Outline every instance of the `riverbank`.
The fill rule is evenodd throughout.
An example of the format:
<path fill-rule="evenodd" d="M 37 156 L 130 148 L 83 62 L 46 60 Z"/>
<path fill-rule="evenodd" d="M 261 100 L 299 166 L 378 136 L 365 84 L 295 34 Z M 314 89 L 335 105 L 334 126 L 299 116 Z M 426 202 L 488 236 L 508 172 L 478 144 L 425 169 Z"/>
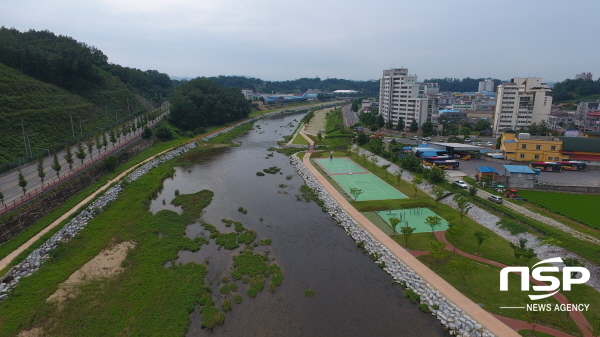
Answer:
<path fill-rule="evenodd" d="M 459 292 L 440 277 L 426 267 L 409 253 L 401 247 L 350 205 L 345 199 L 310 163 L 310 153 L 304 155 L 302 162 L 295 155 L 292 160 L 299 173 L 310 187 L 316 190 L 331 216 L 335 218 L 357 242 L 362 242 L 370 254 L 382 254 L 378 261 L 385 263 L 385 270 L 389 273 L 399 282 L 406 282 L 407 286 L 421 297 L 421 302 L 427 304 L 430 310 L 437 316 L 441 323 L 453 333 L 468 336 L 519 336 L 519 335 Z"/>

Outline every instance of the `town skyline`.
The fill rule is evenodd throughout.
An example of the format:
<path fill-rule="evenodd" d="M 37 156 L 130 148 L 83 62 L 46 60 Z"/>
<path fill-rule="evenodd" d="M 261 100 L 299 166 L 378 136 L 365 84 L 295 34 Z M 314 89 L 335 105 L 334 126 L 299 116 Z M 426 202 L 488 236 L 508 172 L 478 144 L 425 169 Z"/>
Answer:
<path fill-rule="evenodd" d="M 270 81 L 292 80 L 299 78 L 338 78 L 356 80 L 379 80 L 384 69 L 407 68 L 421 80 L 436 78 L 494 78 L 505 80 L 515 77 L 540 77 L 546 82 L 564 81 L 584 72 L 600 75 L 595 56 L 598 47 L 585 41 L 594 41 L 596 9 L 600 9 L 600 4 L 591 0 L 568 4 L 558 1 L 547 1 L 542 4 L 507 0 L 502 5 L 466 0 L 457 7 L 441 1 L 415 3 L 378 1 L 367 4 L 352 0 L 343 3 L 308 1 L 301 6 L 269 0 L 258 3 L 242 0 L 225 3 L 214 1 L 139 1 L 123 3 L 113 0 L 97 0 L 86 2 L 66 0 L 57 2 L 3 2 L 0 9 L 5 14 L 1 25 L 22 31 L 47 30 L 59 35 L 65 35 L 102 50 L 109 58 L 109 62 L 133 68 L 158 70 L 174 77 L 248 76 Z"/>

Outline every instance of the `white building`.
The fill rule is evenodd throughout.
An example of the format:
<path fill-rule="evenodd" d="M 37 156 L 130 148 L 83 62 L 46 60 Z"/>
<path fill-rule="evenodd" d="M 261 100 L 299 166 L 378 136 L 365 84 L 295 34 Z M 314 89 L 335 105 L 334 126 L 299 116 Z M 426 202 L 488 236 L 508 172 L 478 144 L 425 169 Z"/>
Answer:
<path fill-rule="evenodd" d="M 501 83 L 497 88 L 496 103 L 493 118 L 493 130 L 494 134 L 500 134 L 502 130 L 507 129 L 517 130 L 522 128 L 526 128 L 533 123 L 540 123 L 542 120 L 549 121 L 552 102 L 552 92 L 548 85 L 541 82 L 541 78 L 514 78 L 509 82 Z"/>
<path fill-rule="evenodd" d="M 490 79 L 485 79 L 487 80 L 481 81 L 479 82 L 478 91 L 479 92 L 493 92 L 494 90 L 494 81 Z"/>
<path fill-rule="evenodd" d="M 253 96 L 253 91 L 250 89 L 241 89 L 242 93 L 244 96 L 246 100 L 251 100 Z"/>
<path fill-rule="evenodd" d="M 576 74 L 576 79 L 591 80 L 592 80 L 592 74 L 589 72 L 582 72 L 584 73 Z"/>
<path fill-rule="evenodd" d="M 388 70 L 384 70 L 380 83 L 379 111 L 382 115 L 386 123 L 391 120 L 395 126 L 401 116 L 408 127 L 414 118 L 420 127 L 425 121 L 431 121 L 432 113 L 437 110 L 437 104 L 436 99 L 429 95 L 427 91 L 434 92 L 440 89 L 417 83 L 417 75 L 409 75 L 407 68 L 395 68 Z"/>

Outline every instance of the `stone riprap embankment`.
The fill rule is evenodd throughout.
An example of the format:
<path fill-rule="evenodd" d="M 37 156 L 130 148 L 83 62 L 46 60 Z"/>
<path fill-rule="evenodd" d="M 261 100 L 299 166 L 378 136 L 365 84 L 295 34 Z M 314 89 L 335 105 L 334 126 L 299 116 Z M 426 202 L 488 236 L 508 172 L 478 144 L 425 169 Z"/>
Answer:
<path fill-rule="evenodd" d="M 307 185 L 316 192 L 330 215 L 334 218 L 357 243 L 361 242 L 365 250 L 370 254 L 375 254 L 380 257 L 374 262 L 386 266 L 382 268 L 387 272 L 398 282 L 404 282 L 406 286 L 420 296 L 420 302 L 428 306 L 429 310 L 439 319 L 443 326 L 449 330 L 450 334 L 467 337 L 489 337 L 494 335 L 485 329 L 478 323 L 466 314 L 458 307 L 449 301 L 406 265 L 402 262 L 383 245 L 362 228 L 352 217 L 348 215 L 329 193 L 313 176 L 295 154 L 290 160 Z"/>
<path fill-rule="evenodd" d="M 520 239 L 527 239 L 527 246 L 533 248 L 539 259 L 542 260 L 558 256 L 562 258 L 575 258 L 582 262 L 586 268 L 590 271 L 590 279 L 586 284 L 594 288 L 595 290 L 600 291 L 600 266 L 585 259 L 572 252 L 560 247 L 543 241 L 542 238 L 531 233 L 524 233 L 513 235 L 508 231 L 501 228 L 498 224 L 501 219 L 497 216 L 487 211 L 476 205 L 471 204 L 471 208 L 467 214 L 468 217 L 502 237 L 513 244 L 519 244 Z M 401 170 L 398 166 L 381 157 L 376 156 L 378 159 L 376 166 L 390 165 L 387 171 L 393 174 Z M 435 199 L 432 190 L 433 185 L 425 181 L 417 187 Z M 446 198 L 439 201 L 457 210 L 457 203 L 451 198 Z M 414 177 L 410 172 L 404 171 L 401 178 L 406 181 L 411 182 Z M 544 223 L 559 229 L 563 227 L 554 226 L 555 220 L 550 221 L 544 221 Z M 365 153 L 370 156 L 375 156 L 370 152 L 360 148 L 359 154 Z M 559 268 L 563 268 L 565 264 L 556 264 Z"/>
<path fill-rule="evenodd" d="M 12 267 L 5 275 L 0 278 L 0 300 L 5 299 L 10 291 L 18 284 L 19 280 L 30 275 L 39 269 L 42 263 L 48 259 L 50 251 L 55 248 L 61 242 L 68 242 L 83 229 L 94 216 L 100 213 L 108 203 L 116 199 L 119 194 L 122 190 L 122 184 L 117 184 L 99 197 L 70 221 L 66 225 L 18 264 Z M 237 127 L 246 123 L 254 122 L 259 119 L 287 112 L 294 112 L 303 108 L 283 111 L 276 111 L 245 120 L 237 124 L 220 130 L 216 132 L 176 148 L 156 157 L 140 166 L 125 178 L 129 182 L 136 180 L 152 169 L 165 162 L 191 150 L 196 147 L 198 142 L 207 141 L 215 137 L 228 132 Z"/>

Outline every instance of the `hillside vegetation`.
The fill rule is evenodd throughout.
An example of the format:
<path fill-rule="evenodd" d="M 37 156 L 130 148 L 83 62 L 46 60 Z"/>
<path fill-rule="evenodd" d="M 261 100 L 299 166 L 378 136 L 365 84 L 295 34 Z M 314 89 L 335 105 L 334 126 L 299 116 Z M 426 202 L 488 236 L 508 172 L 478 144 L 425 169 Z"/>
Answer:
<path fill-rule="evenodd" d="M 73 143 L 79 138 L 99 133 L 101 129 L 110 127 L 138 112 L 144 111 L 152 105 L 158 105 L 169 93 L 171 82 L 168 76 L 155 70 L 144 71 L 108 63 L 108 57 L 96 48 L 77 41 L 72 38 L 47 31 L 30 30 L 26 32 L 0 27 L 0 133 L 0 170 L 8 169 L 42 154 L 63 148 L 67 142 Z"/>

